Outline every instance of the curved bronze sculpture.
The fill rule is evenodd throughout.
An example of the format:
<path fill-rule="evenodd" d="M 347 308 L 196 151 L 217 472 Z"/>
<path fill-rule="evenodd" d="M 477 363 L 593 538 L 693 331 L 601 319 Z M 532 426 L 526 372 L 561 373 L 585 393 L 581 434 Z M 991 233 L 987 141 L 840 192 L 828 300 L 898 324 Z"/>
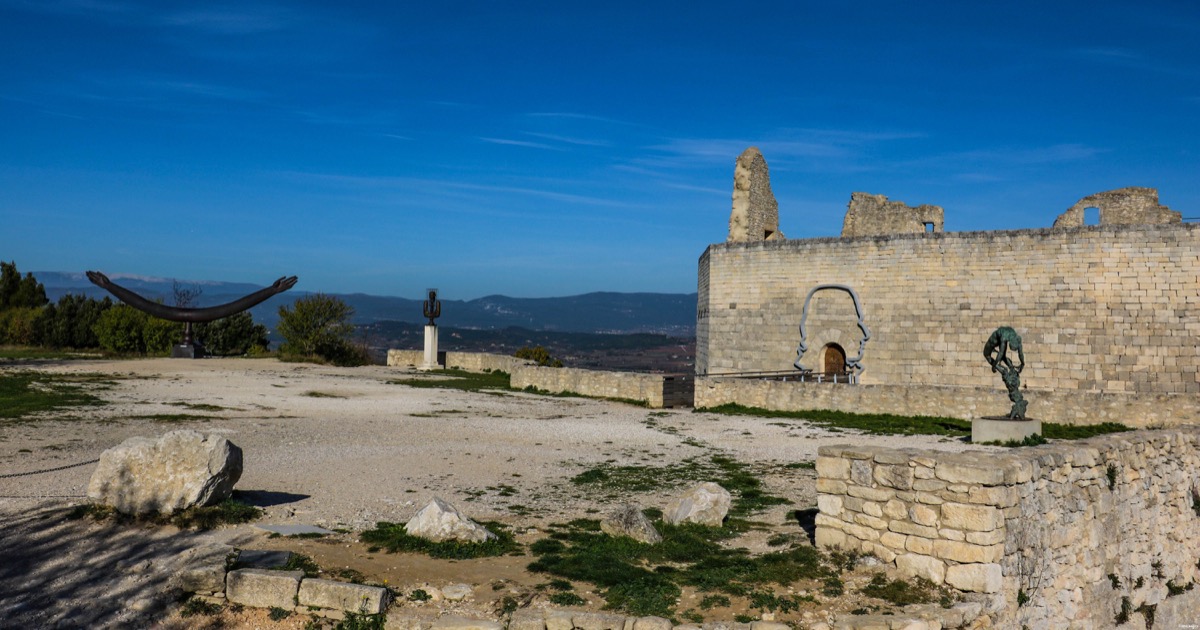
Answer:
<path fill-rule="evenodd" d="M 1000 374 L 1013 404 L 1008 417 L 1012 419 L 1025 419 L 1027 403 L 1020 391 L 1020 381 L 1019 376 L 1025 366 L 1022 341 L 1019 335 L 1012 327 L 1002 326 L 994 331 L 985 344 L 983 352 L 986 359 L 991 366 L 992 371 Z M 1019 363 L 1014 365 L 1007 353 L 1011 348 L 1017 351 Z"/>
<path fill-rule="evenodd" d="M 134 292 L 113 282 L 103 273 L 95 271 L 87 271 L 86 275 L 92 283 L 106 290 L 128 305 L 160 319 L 185 323 L 183 346 L 193 346 L 192 331 L 192 324 L 213 321 L 242 312 L 260 303 L 273 296 L 291 289 L 298 281 L 297 276 L 281 277 L 270 286 L 228 303 L 211 307 L 197 308 L 174 307 L 148 300 Z"/>

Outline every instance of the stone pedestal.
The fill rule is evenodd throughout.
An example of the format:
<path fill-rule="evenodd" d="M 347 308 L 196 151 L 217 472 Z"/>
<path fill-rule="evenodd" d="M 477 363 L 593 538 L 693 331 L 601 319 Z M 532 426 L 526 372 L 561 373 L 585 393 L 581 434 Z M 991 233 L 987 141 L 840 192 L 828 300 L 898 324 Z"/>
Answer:
<path fill-rule="evenodd" d="M 202 358 L 206 356 L 205 348 L 197 343 L 183 343 L 174 345 L 172 349 L 172 358 Z"/>
<path fill-rule="evenodd" d="M 1020 420 L 998 417 L 986 417 L 972 420 L 972 430 L 971 441 L 975 443 L 998 442 L 1021 441 L 1034 434 L 1042 434 L 1041 420 L 1025 419 Z"/>
<path fill-rule="evenodd" d="M 438 362 L 438 329 L 436 325 L 425 325 L 424 349 L 423 362 L 418 368 L 424 370 L 433 370 L 442 368 Z"/>

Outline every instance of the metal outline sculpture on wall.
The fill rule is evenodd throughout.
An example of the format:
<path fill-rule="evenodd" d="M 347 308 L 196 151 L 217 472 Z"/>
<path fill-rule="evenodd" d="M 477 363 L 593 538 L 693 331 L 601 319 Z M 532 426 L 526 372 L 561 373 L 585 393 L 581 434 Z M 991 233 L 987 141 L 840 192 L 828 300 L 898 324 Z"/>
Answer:
<path fill-rule="evenodd" d="M 807 340 L 806 322 L 809 306 L 813 295 L 819 291 L 829 289 L 845 291 L 850 295 L 854 303 L 857 319 L 857 324 L 863 335 L 859 342 L 859 348 L 858 355 L 852 358 L 847 357 L 845 364 L 847 369 L 851 374 L 851 382 L 855 383 L 865 368 L 861 363 L 865 350 L 865 345 L 870 339 L 870 332 L 864 320 L 864 316 L 859 297 L 852 287 L 842 284 L 822 284 L 814 287 L 809 291 L 804 303 L 800 325 L 801 340 L 797 350 L 798 357 L 793 365 L 797 370 L 808 371 L 799 364 L 808 349 Z"/>

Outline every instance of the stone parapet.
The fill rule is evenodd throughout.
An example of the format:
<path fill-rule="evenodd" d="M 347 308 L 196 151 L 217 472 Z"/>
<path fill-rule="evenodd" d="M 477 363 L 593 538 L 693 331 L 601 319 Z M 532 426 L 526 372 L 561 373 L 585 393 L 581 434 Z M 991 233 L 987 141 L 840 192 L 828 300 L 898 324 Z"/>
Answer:
<path fill-rule="evenodd" d="M 1130 432 L 995 453 L 987 452 L 948 453 L 939 451 L 842 445 L 820 447 L 816 464 L 818 499 L 816 544 L 871 553 L 903 572 L 962 591 L 987 596 L 985 612 L 997 627 L 1113 627 L 1123 604 L 1153 615 L 1155 606 L 1179 619 L 1200 617 L 1200 596 L 1190 591 L 1200 575 L 1200 427 Z"/>

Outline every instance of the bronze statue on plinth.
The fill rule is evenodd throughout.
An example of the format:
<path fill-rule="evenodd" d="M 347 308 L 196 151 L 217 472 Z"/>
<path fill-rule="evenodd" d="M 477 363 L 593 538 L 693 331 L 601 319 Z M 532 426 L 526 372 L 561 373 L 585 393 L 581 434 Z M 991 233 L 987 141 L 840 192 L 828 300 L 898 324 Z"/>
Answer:
<path fill-rule="evenodd" d="M 1020 391 L 1020 380 L 1019 376 L 1025 365 L 1021 338 L 1012 327 L 1003 326 L 993 332 L 985 344 L 983 352 L 993 371 L 1000 373 L 1013 405 L 1008 416 L 1011 419 L 1025 419 L 1027 404 Z M 1015 365 L 1008 356 L 1009 349 L 1015 349 L 1018 355 L 1019 363 Z"/>

